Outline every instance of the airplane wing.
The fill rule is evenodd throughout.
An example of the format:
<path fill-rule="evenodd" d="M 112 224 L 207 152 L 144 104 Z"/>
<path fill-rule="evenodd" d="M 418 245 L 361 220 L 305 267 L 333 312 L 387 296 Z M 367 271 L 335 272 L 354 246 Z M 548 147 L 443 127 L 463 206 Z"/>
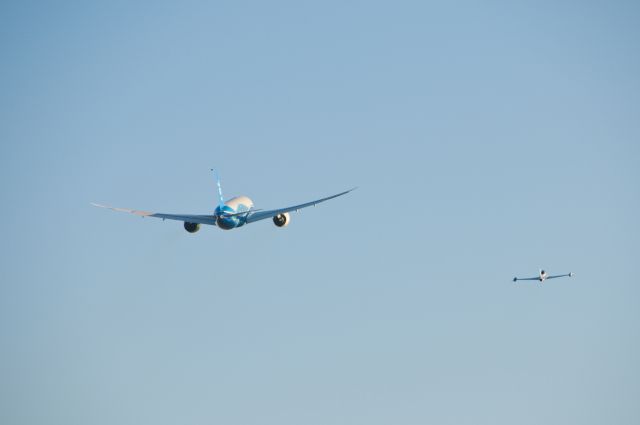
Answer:
<path fill-rule="evenodd" d="M 269 210 L 265 210 L 253 212 L 249 212 L 247 215 L 246 222 L 249 223 L 273 217 L 279 214 L 283 214 L 289 212 L 295 211 L 318 204 L 325 201 L 344 195 L 356 189 L 354 188 L 325 198 L 317 200 L 294 206 L 284 208 L 280 209 Z"/>
<path fill-rule="evenodd" d="M 573 275 L 573 273 L 569 273 L 567 274 L 557 275 L 549 276 L 545 279 L 550 279 L 564 277 L 572 277 Z"/>
<path fill-rule="evenodd" d="M 515 283 L 515 281 L 524 280 L 539 280 L 539 277 L 523 278 L 519 278 L 515 277 L 513 280 Z"/>
<path fill-rule="evenodd" d="M 190 215 L 172 214 L 156 213 L 145 211 L 127 209 L 114 207 L 93 203 L 91 205 L 101 208 L 110 209 L 116 211 L 129 213 L 143 217 L 151 217 L 173 220 L 210 225 L 216 225 L 216 217 L 213 215 Z"/>

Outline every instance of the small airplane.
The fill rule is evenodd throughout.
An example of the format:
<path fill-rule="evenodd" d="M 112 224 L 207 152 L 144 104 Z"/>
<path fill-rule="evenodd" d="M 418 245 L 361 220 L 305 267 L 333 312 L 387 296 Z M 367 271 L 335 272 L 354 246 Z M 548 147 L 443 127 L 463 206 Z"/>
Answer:
<path fill-rule="evenodd" d="M 541 283 L 548 279 L 551 279 L 565 277 L 573 277 L 575 273 L 571 272 L 567 274 L 555 275 L 548 276 L 545 270 L 540 269 L 539 274 L 537 277 L 525 278 L 519 278 L 515 277 L 513 278 L 513 282 L 515 282 L 519 280 L 537 280 L 541 282 Z"/>
<path fill-rule="evenodd" d="M 230 230 L 251 223 L 265 219 L 271 218 L 277 227 L 287 227 L 290 222 L 290 212 L 297 211 L 346 194 L 356 189 L 355 188 L 324 198 L 294 206 L 279 209 L 269 210 L 254 209 L 253 201 L 245 196 L 234 197 L 224 201 L 219 177 L 212 168 L 216 177 L 218 196 L 218 204 L 212 215 L 173 214 L 157 213 L 113 207 L 94 203 L 90 204 L 97 207 L 110 209 L 115 211 L 126 212 L 143 217 L 153 217 L 179 221 L 183 221 L 185 230 L 190 233 L 194 233 L 199 230 L 201 224 L 212 225 L 224 230 Z"/>

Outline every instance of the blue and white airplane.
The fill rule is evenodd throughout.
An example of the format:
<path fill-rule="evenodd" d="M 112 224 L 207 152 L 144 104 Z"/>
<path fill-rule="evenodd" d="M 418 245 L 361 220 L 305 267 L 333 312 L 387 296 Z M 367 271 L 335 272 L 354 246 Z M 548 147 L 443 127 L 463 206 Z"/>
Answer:
<path fill-rule="evenodd" d="M 575 273 L 571 272 L 567 274 L 555 275 L 548 276 L 545 270 L 540 269 L 539 274 L 537 277 L 525 278 L 519 278 L 515 277 L 513 278 L 513 282 L 515 282 L 519 280 L 537 280 L 541 283 L 548 279 L 551 279 L 565 277 L 573 277 Z"/>
<path fill-rule="evenodd" d="M 216 173 L 216 178 L 218 193 L 218 204 L 212 215 L 169 214 L 135 210 L 114 207 L 93 203 L 91 205 L 116 211 L 131 213 L 143 217 L 153 217 L 172 220 L 183 221 L 185 230 L 190 233 L 194 233 L 199 230 L 201 224 L 213 225 L 225 230 L 230 230 L 251 223 L 265 219 L 271 218 L 277 227 L 287 227 L 290 222 L 290 212 L 297 211 L 346 194 L 356 189 L 355 188 L 324 198 L 294 206 L 279 209 L 269 210 L 254 209 L 253 201 L 245 196 L 234 197 L 224 201 L 219 177 Z"/>

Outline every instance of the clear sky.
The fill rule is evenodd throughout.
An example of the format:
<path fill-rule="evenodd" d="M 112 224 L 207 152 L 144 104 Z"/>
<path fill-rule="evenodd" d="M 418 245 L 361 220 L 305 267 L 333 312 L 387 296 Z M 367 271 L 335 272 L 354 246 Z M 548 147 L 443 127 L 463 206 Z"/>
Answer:
<path fill-rule="evenodd" d="M 0 188 L 2 197 L 0 259 L 0 424 L 236 424 L 240 425 L 333 424 L 638 424 L 640 413 L 640 7 L 634 1 L 426 2 L 422 1 L 220 2 L 20 2 L 0 5 Z M 169 213 L 210 213 L 217 204 L 211 166 L 220 170 L 225 196 L 248 194 L 259 208 L 275 208 L 322 197 L 358 185 L 357 192 L 294 215 L 291 226 L 280 230 L 267 220 L 229 233 L 208 226 L 192 236 L 177 222 L 147 219 L 91 208 L 89 201 Z M 552 273 L 576 272 L 574 279 L 513 284 L 512 276 L 535 275 L 541 266 Z"/>

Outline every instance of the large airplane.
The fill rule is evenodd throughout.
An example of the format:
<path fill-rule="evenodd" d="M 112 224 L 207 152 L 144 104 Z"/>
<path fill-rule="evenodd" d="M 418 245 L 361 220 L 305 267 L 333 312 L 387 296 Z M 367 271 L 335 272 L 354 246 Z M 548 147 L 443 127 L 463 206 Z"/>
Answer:
<path fill-rule="evenodd" d="M 290 212 L 297 211 L 346 194 L 356 189 L 355 188 L 327 197 L 313 201 L 285 208 L 270 210 L 255 209 L 252 200 L 245 196 L 234 197 L 224 201 L 219 177 L 216 172 L 216 177 L 218 196 L 218 204 L 212 215 L 173 214 L 157 213 L 113 207 L 94 203 L 90 204 L 97 207 L 110 209 L 115 211 L 126 212 L 143 217 L 153 217 L 170 220 L 183 221 L 185 230 L 190 233 L 194 233 L 199 230 L 201 224 L 212 225 L 224 230 L 230 230 L 251 223 L 265 219 L 271 218 L 277 227 L 287 227 L 290 222 Z"/>
<path fill-rule="evenodd" d="M 545 271 L 545 270 L 540 269 L 539 274 L 537 277 L 525 278 L 519 278 L 515 277 L 513 278 L 513 282 L 515 282 L 519 280 L 537 280 L 541 283 L 548 279 L 551 279 L 565 277 L 573 277 L 575 273 L 571 272 L 567 274 L 555 275 L 553 275 L 549 276 Z"/>

